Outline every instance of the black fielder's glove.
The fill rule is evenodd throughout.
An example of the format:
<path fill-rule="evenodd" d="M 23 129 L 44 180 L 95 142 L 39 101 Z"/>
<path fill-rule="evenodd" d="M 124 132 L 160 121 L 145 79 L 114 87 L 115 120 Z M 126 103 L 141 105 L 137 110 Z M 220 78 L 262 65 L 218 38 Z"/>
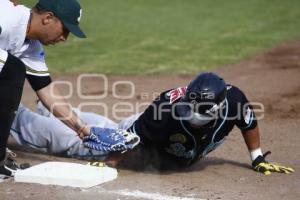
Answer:
<path fill-rule="evenodd" d="M 92 127 L 89 135 L 84 137 L 83 139 L 83 143 L 85 147 L 99 151 L 108 152 L 125 152 L 125 151 L 133 149 L 140 141 L 140 137 L 135 134 L 122 129 L 112 129 L 108 128 Z"/>
<path fill-rule="evenodd" d="M 272 152 L 268 151 L 263 156 L 259 156 L 252 162 L 252 166 L 254 170 L 262 173 L 265 175 L 269 175 L 273 172 L 283 173 L 288 174 L 294 172 L 294 171 L 295 170 L 290 167 L 283 166 L 279 164 L 274 163 L 270 163 L 265 160 L 265 157 Z"/>

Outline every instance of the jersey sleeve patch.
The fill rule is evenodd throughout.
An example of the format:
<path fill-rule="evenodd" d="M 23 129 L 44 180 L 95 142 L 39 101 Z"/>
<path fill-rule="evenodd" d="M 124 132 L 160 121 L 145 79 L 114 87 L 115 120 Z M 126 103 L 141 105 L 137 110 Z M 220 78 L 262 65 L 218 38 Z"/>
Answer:
<path fill-rule="evenodd" d="M 174 102 L 182 97 L 186 94 L 187 87 L 181 87 L 177 88 L 173 90 L 171 90 L 168 94 L 170 97 L 170 104 L 174 103 Z"/>

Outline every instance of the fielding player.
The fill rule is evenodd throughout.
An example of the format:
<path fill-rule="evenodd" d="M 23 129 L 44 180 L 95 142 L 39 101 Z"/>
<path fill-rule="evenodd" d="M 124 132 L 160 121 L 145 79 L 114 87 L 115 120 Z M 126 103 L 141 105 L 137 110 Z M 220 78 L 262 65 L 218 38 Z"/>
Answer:
<path fill-rule="evenodd" d="M 6 161 L 6 146 L 11 126 L 20 102 L 25 78 L 27 79 L 41 101 L 48 108 L 67 125 L 74 130 L 74 134 L 82 136 L 89 135 L 91 130 L 100 132 L 99 129 L 94 129 L 82 122 L 66 103 L 52 83 L 44 57 L 45 55 L 42 45 L 54 44 L 66 41 L 70 31 L 76 36 L 82 38 L 86 37 L 79 27 L 79 23 L 82 12 L 80 5 L 76 0 L 39 0 L 37 4 L 31 9 L 21 5 L 17 5 L 17 1 L 0 0 L 0 97 L 0 177 L 13 176 Z"/>

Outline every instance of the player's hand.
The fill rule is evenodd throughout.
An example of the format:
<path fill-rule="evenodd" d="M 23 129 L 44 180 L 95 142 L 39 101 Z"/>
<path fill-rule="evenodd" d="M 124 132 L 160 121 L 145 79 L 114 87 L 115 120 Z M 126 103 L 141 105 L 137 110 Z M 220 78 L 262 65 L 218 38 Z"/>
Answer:
<path fill-rule="evenodd" d="M 127 130 L 117 129 L 113 129 L 96 127 L 92 127 L 90 130 L 90 134 L 89 135 L 84 137 L 83 140 L 83 144 L 87 147 L 98 151 L 109 152 L 125 152 L 125 151 L 133 149 L 140 142 L 140 138 L 136 134 L 125 131 Z"/>
<path fill-rule="evenodd" d="M 259 156 L 252 162 L 252 166 L 254 170 L 262 173 L 265 175 L 269 175 L 273 172 L 282 173 L 288 174 L 294 172 L 294 171 L 295 170 L 290 167 L 283 166 L 279 164 L 274 163 L 270 163 L 265 160 L 265 157 L 272 152 L 268 151 L 263 156 Z"/>

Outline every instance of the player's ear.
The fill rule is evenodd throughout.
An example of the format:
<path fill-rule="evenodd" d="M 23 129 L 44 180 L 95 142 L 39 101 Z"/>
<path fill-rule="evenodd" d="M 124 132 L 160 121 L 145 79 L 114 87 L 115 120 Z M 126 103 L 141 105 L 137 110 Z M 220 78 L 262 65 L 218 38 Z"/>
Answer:
<path fill-rule="evenodd" d="M 44 12 L 42 16 L 42 23 L 45 25 L 50 24 L 48 23 L 52 23 L 50 22 L 55 19 L 55 17 L 53 13 L 54 12 Z"/>

